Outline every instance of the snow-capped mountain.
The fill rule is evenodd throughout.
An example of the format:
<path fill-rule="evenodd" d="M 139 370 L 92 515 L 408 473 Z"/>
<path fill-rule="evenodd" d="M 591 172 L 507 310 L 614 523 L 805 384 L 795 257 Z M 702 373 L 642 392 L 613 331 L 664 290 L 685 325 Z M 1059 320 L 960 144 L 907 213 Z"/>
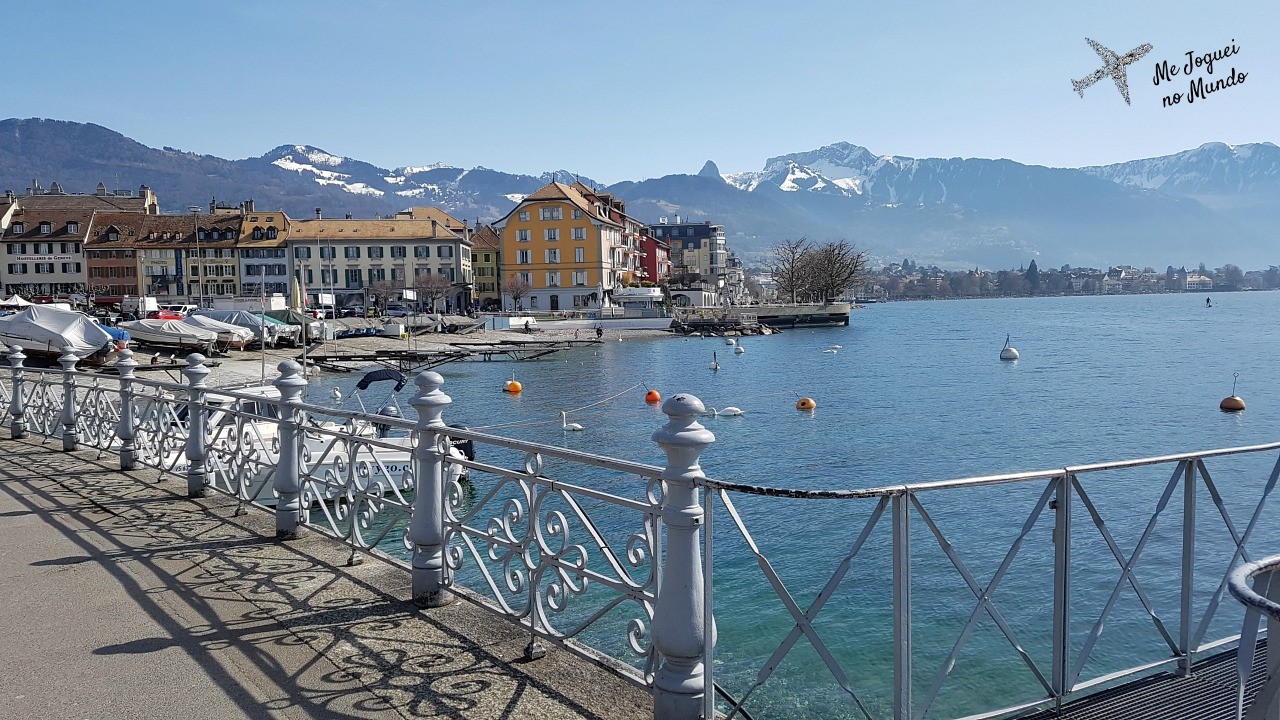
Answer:
<path fill-rule="evenodd" d="M 1035 259 L 1055 265 L 1234 263 L 1259 268 L 1278 261 L 1274 230 L 1280 223 L 1280 149 L 1270 143 L 1230 146 L 1214 143 L 1170 156 L 1084 169 L 1046 168 L 1006 160 L 908 157 L 876 154 L 861 146 L 843 142 L 767 159 L 760 171 L 724 175 L 708 160 L 699 172 L 616 184 L 605 189 L 627 201 L 630 214 L 649 223 L 672 215 L 724 224 L 732 247 L 740 252 L 765 251 L 784 238 L 847 239 L 879 256 L 958 266 L 1010 267 Z M 152 149 L 98 125 L 36 119 L 0 121 L 0 182 L 20 194 L 33 178 L 87 193 L 101 181 L 115 188 L 153 187 L 166 211 L 182 211 L 190 204 L 254 199 L 259 207 L 277 207 L 296 217 L 310 217 L 316 207 L 329 216 L 349 213 L 359 218 L 387 214 L 413 205 L 437 205 L 466 220 L 494 220 L 550 180 L 599 184 L 563 171 L 527 175 L 437 163 L 384 168 L 307 145 L 282 145 L 257 158 L 230 160 L 168 148 Z"/>

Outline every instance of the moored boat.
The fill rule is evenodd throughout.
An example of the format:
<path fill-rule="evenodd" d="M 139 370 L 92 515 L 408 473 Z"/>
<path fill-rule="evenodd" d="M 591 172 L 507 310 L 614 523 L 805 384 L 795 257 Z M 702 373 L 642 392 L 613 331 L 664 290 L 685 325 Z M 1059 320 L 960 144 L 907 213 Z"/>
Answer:
<path fill-rule="evenodd" d="M 87 316 L 78 312 L 40 305 L 28 305 L 15 314 L 0 318 L 0 341 L 6 348 L 17 345 L 26 353 L 55 358 L 61 356 L 67 347 L 77 358 L 105 357 L 117 344 L 115 338 Z"/>
<path fill-rule="evenodd" d="M 146 319 L 122 322 L 118 326 L 128 331 L 137 342 L 156 347 L 186 350 L 211 354 L 213 347 L 218 341 L 218 332 L 175 320 Z"/>

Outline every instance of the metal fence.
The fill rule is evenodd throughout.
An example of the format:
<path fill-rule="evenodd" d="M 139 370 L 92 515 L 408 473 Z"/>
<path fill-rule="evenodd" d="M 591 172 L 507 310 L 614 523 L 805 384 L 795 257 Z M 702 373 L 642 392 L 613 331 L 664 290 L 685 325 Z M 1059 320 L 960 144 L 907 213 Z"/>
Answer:
<path fill-rule="evenodd" d="M 715 437 L 697 421 L 706 410 L 695 396 L 675 395 L 662 408 L 669 420 L 651 436 L 668 458 L 665 466 L 647 465 L 448 426 L 443 419 L 451 402 L 436 372 L 416 376 L 415 421 L 306 404 L 300 366 L 288 360 L 268 388 L 209 389 L 203 356 L 187 357 L 184 384 L 135 378 L 132 352 L 122 351 L 116 376 L 79 372 L 69 351 L 59 360 L 62 370 L 26 369 L 21 349 L 11 348 L 12 381 L 4 389 L 13 437 L 61 438 L 64 451 L 85 447 L 119 455 L 122 470 L 141 464 L 184 478 L 191 497 L 216 491 L 274 512 L 278 537 L 288 541 L 305 526 L 348 544 L 353 563 L 368 555 L 408 568 L 415 602 L 430 608 L 457 597 L 482 605 L 529 630 L 531 658 L 549 641 L 653 690 L 656 718 L 779 715 L 766 696 L 798 653 L 815 657 L 818 714 L 904 719 L 959 715 L 994 717 L 1053 705 L 1132 676 L 1167 668 L 1187 674 L 1195 657 L 1241 642 L 1241 632 L 1221 632 L 1224 596 L 1232 573 L 1253 559 L 1250 547 L 1280 473 L 1280 443 L 1024 473 L 846 491 L 805 491 L 752 486 L 707 478 L 698 459 Z M 1016 699 L 997 693 L 982 707 L 940 702 L 979 631 L 994 638 L 1012 658 L 995 671 Z M 1105 628 L 1128 601 L 1156 649 L 1141 660 L 1118 668 L 1097 650 Z M 816 558 L 802 581 L 784 580 L 792 569 L 776 567 L 769 546 L 793 536 L 821 545 L 834 560 L 826 570 Z M 947 530 L 959 507 L 992 508 L 994 534 L 978 543 Z M 848 622 L 832 631 L 822 620 L 880 598 L 886 621 L 848 637 Z M 716 612 L 726 626 L 744 616 L 761 628 L 748 649 L 717 641 Z M 801 516 L 839 518 L 838 529 L 791 525 L 788 537 L 778 538 L 776 516 L 800 502 Z M 1243 479 L 1233 468 L 1228 488 L 1210 472 L 1240 458 L 1264 461 L 1271 471 Z M 749 609 L 716 602 L 717 591 L 755 582 L 761 587 Z M 1124 491 L 1119 501 L 1101 502 L 1130 473 L 1147 473 L 1150 496 Z M 1257 611 L 1243 623 L 1248 646 L 1257 630 Z M 388 544 L 405 548 L 407 563 L 387 551 Z M 1174 548 L 1147 562 L 1157 544 Z M 1122 538 L 1117 525 L 1137 528 Z"/>

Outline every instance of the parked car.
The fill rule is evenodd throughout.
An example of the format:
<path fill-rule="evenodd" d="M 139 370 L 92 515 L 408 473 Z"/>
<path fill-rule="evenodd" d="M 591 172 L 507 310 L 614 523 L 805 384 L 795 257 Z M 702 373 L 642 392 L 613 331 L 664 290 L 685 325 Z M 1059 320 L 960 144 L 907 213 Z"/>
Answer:
<path fill-rule="evenodd" d="M 384 316 L 393 317 L 406 317 L 412 313 L 411 309 L 407 306 L 399 303 L 389 303 L 386 307 L 384 314 Z"/>
<path fill-rule="evenodd" d="M 358 305 L 356 306 L 350 306 L 338 309 L 338 317 L 363 317 L 364 313 L 364 307 Z"/>

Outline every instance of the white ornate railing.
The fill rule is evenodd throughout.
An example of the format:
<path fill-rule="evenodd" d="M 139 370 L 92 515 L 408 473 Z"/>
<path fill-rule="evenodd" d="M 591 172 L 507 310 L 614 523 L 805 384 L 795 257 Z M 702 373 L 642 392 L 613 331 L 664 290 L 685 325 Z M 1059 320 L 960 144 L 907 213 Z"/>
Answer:
<path fill-rule="evenodd" d="M 208 388 L 203 357 L 188 357 L 184 384 L 136 379 L 131 352 L 122 351 L 117 377 L 79 372 L 68 352 L 59 371 L 24 368 L 22 352 L 13 348 L 7 396 L 13 437 L 35 434 L 120 455 L 122 470 L 143 464 L 185 478 L 190 497 L 218 491 L 275 513 L 278 538 L 289 540 L 305 526 L 348 543 L 355 563 L 364 553 L 408 568 L 415 602 L 433 608 L 455 596 L 487 607 L 530 631 L 529 656 L 538 657 L 541 641 L 552 642 L 653 690 L 656 718 L 781 715 L 776 686 L 811 703 L 816 716 L 839 714 L 907 720 L 962 714 L 992 717 L 1056 704 L 1124 678 L 1167 667 L 1187 674 L 1196 656 L 1241 642 L 1241 634 L 1221 633 L 1220 611 L 1231 573 L 1252 560 L 1252 542 L 1280 473 L 1279 443 L 1035 472 L 847 491 L 806 491 L 750 486 L 707 478 L 698 457 L 715 439 L 697 420 L 705 411 L 698 398 L 678 394 L 662 405 L 670 420 L 652 436 L 668 457 L 665 467 L 643 464 L 446 426 L 443 416 L 451 403 L 436 372 L 416 376 L 415 421 L 308 405 L 300 399 L 306 384 L 294 362 L 281 363 L 274 393 Z M 947 688 L 974 680 L 957 670 L 981 634 L 981 654 L 1001 646 L 1012 661 L 998 665 L 996 689 L 977 707 L 947 699 Z M 750 607 L 720 606 L 725 626 L 748 620 L 757 630 L 747 651 L 716 639 L 716 573 L 724 584 L 759 583 Z M 800 579 L 770 559 L 773 544 L 798 538 L 838 549 L 826 571 L 812 558 Z M 1127 623 L 1128 637 L 1149 639 L 1155 650 L 1121 667 L 1098 647 L 1107 623 Z M 958 507 L 991 507 L 998 516 L 980 542 L 961 527 Z M 848 624 L 822 621 L 879 602 L 884 620 L 849 637 Z M 781 677 L 798 652 L 814 657 L 827 679 L 806 677 L 799 691 Z M 1230 462 L 1263 458 L 1270 472 L 1242 472 Z M 398 543 L 411 553 L 407 564 L 385 549 Z M 1258 624 L 1252 612 L 1243 637 L 1250 647 Z M 805 527 L 817 517 L 839 520 L 839 527 Z M 1231 589 L 1246 597 L 1247 577 Z"/>

